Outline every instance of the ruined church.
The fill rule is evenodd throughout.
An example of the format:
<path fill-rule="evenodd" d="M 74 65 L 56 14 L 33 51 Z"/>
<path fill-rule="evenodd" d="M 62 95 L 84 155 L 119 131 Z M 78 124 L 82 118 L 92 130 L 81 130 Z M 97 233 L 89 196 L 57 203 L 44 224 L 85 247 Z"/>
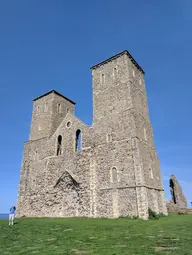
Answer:
<path fill-rule="evenodd" d="M 148 207 L 159 213 L 167 214 L 166 204 L 159 162 L 154 143 L 152 127 L 150 123 L 143 70 L 127 50 L 126 50 L 91 67 L 92 75 L 93 101 L 93 121 L 90 127 L 74 115 L 75 102 L 54 90 L 40 96 L 33 101 L 33 109 L 29 140 L 25 143 L 20 177 L 18 203 L 17 208 L 17 216 L 40 217 L 104 217 L 115 218 L 121 216 L 137 216 L 144 219 L 148 219 Z"/>

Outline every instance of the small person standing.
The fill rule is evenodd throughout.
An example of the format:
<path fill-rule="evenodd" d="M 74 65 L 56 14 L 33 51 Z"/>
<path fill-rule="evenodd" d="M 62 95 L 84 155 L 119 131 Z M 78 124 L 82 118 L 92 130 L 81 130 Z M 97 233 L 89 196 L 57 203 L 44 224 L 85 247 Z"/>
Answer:
<path fill-rule="evenodd" d="M 10 209 L 9 220 L 9 225 L 13 225 L 14 224 L 14 220 L 16 209 L 15 205 L 14 207 L 13 205 Z"/>

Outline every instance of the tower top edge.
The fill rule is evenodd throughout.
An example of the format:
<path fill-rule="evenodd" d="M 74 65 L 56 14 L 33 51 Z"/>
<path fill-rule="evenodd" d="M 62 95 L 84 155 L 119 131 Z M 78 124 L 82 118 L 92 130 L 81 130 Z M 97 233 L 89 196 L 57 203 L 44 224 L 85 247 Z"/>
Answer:
<path fill-rule="evenodd" d="M 48 92 L 34 99 L 33 98 L 33 102 L 38 100 L 52 93 L 53 93 L 63 98 L 71 103 L 75 105 L 76 103 L 70 99 L 66 97 L 60 93 L 55 90 L 52 90 Z"/>
<path fill-rule="evenodd" d="M 145 74 L 144 70 L 141 67 L 132 56 L 128 51 L 129 50 L 126 50 L 122 51 L 105 60 L 91 67 L 90 69 L 93 70 L 109 62 L 113 61 L 113 60 L 118 58 L 124 55 L 127 55 L 134 65 L 144 74 Z"/>

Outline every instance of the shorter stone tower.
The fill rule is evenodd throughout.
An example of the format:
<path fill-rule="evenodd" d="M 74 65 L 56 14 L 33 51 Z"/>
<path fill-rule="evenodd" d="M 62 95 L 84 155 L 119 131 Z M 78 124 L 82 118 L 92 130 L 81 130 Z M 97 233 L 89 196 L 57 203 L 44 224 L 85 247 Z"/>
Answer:
<path fill-rule="evenodd" d="M 152 129 L 149 117 L 144 78 L 144 72 L 128 51 L 124 51 L 92 67 L 93 99 L 93 126 L 88 126 L 80 120 L 74 116 L 74 102 L 54 90 L 43 95 L 34 100 L 34 104 L 30 135 L 30 139 L 26 144 L 25 142 L 19 189 L 18 210 L 18 216 L 40 216 L 63 217 L 81 216 L 90 217 L 104 217 L 137 216 L 144 219 L 148 219 L 148 207 L 157 212 L 167 214 L 159 163 L 155 148 Z"/>
<path fill-rule="evenodd" d="M 30 134 L 30 140 L 36 140 L 42 138 L 47 137 L 53 134 L 53 133 L 61 122 L 68 112 L 70 112 L 74 115 L 74 107 L 75 103 L 54 90 L 53 90 L 35 99 L 34 98 L 33 110 L 31 127 Z"/>

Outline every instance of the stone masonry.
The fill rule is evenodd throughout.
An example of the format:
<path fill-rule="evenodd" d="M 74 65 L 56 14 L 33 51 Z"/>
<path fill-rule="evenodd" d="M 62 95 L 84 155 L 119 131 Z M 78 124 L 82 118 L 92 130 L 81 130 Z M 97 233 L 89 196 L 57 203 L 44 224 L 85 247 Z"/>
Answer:
<path fill-rule="evenodd" d="M 167 214 L 167 211 L 158 157 L 155 148 L 152 128 L 149 117 L 144 78 L 144 72 L 127 50 L 116 55 L 92 67 L 93 105 L 93 121 L 92 126 L 88 126 L 74 115 L 74 109 L 75 103 L 71 100 L 53 90 L 39 97 L 34 100 L 31 128 L 29 141 L 25 143 L 20 178 L 17 216 L 40 217 L 44 216 L 53 217 L 72 217 L 76 216 L 93 217 L 104 217 L 137 216 L 144 219 L 148 219 L 148 207 L 159 213 Z"/>
<path fill-rule="evenodd" d="M 187 201 L 180 185 L 177 179 L 174 175 L 171 175 L 169 183 L 170 189 L 170 191 L 172 198 L 170 201 L 167 201 L 167 208 L 169 213 L 177 213 L 183 211 L 183 210 L 186 211 L 187 207 Z"/>

